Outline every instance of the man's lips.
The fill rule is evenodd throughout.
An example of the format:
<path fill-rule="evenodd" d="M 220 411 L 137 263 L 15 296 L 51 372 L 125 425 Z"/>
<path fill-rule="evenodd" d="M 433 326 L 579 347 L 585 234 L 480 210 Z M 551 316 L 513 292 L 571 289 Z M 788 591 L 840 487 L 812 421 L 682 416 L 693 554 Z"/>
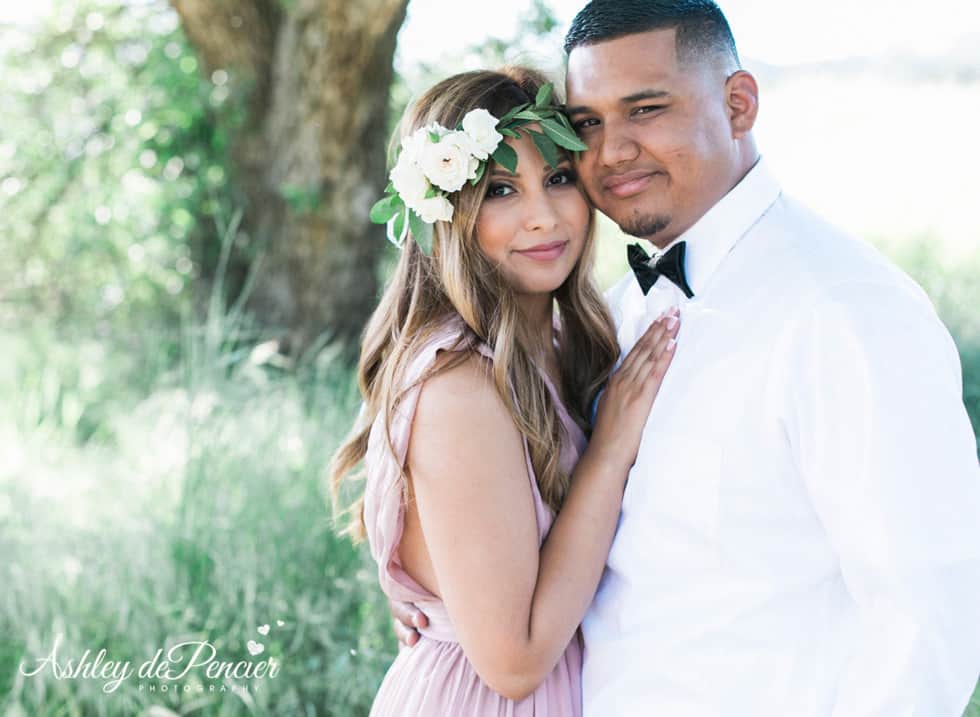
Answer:
<path fill-rule="evenodd" d="M 646 189 L 654 177 L 658 172 L 651 170 L 636 170 L 609 176 L 602 180 L 602 186 L 603 190 L 619 198 L 626 198 L 634 195 Z"/>
<path fill-rule="evenodd" d="M 554 259 L 561 255 L 568 243 L 566 239 L 565 241 L 557 241 L 545 243 L 533 246 L 523 250 L 516 250 L 516 253 L 520 254 L 529 258 L 541 261 L 549 261 Z"/>

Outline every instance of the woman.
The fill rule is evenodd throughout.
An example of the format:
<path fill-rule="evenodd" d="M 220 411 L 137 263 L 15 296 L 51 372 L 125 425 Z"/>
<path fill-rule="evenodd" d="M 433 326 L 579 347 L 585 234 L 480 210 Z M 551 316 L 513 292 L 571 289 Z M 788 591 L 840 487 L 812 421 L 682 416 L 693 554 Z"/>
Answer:
<path fill-rule="evenodd" d="M 433 221 L 431 256 L 415 241 L 404 242 L 396 272 L 367 328 L 358 372 L 365 406 L 349 438 L 333 458 L 333 489 L 363 458 L 367 485 L 351 528 L 366 531 L 382 587 L 391 600 L 415 602 L 430 618 L 418 645 L 401 652 L 384 677 L 371 715 L 580 715 L 581 646 L 577 628 L 596 590 L 614 533 L 628 470 L 634 461 L 642 428 L 673 353 L 679 318 L 673 311 L 657 320 L 610 378 L 619 351 L 610 319 L 591 278 L 594 214 L 577 185 L 567 152 L 551 167 L 528 135 L 504 131 L 517 160 L 516 175 L 501 166 L 507 151 L 494 152 L 482 168 L 463 157 L 469 182 L 447 195 L 452 219 Z M 403 119 L 403 152 L 417 152 L 424 167 L 427 141 L 433 142 L 482 111 L 495 118 L 548 95 L 544 78 L 528 69 L 465 73 L 440 82 L 416 102 Z M 590 405 L 605 383 L 587 450 L 585 433 Z M 400 163 L 393 172 L 393 185 L 405 196 L 411 191 Z M 413 201 L 437 198 L 428 190 Z"/>

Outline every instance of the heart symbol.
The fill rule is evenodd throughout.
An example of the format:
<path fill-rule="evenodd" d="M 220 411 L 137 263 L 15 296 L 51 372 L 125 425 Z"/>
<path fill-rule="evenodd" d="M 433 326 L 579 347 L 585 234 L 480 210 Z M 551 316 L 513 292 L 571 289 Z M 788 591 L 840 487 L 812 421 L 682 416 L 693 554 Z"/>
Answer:
<path fill-rule="evenodd" d="M 258 655 L 264 651 L 264 645 L 263 645 L 252 640 L 247 641 L 247 648 L 252 656 Z"/>
<path fill-rule="evenodd" d="M 277 626 L 281 627 L 284 626 L 285 623 L 281 620 L 277 620 L 276 622 Z"/>
<path fill-rule="evenodd" d="M 270 629 L 270 627 L 267 623 L 263 625 L 258 627 L 257 630 L 260 634 L 264 636 L 268 634 Z"/>

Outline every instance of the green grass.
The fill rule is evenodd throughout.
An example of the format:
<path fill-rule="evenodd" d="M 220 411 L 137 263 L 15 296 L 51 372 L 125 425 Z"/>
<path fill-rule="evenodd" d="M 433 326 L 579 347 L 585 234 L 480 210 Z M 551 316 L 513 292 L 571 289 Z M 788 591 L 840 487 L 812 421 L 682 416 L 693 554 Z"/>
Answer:
<path fill-rule="evenodd" d="M 92 339 L 63 342 L 36 328 L 2 336 L 10 360 L 1 381 L 0 443 L 4 448 L 0 471 L 0 631 L 0 713 L 10 715 L 135 715 L 156 706 L 158 714 L 277 714 L 364 715 L 395 648 L 369 556 L 333 534 L 324 480 L 327 458 L 348 427 L 355 408 L 351 376 L 328 357 L 298 372 L 283 371 L 263 350 L 252 351 L 235 330 L 211 327 L 185 332 L 180 351 L 184 358 L 165 370 L 153 360 Z M 58 635 L 60 660 L 105 648 L 109 659 L 143 662 L 158 650 L 186 640 L 210 640 L 222 661 L 255 660 L 272 655 L 282 664 L 278 677 L 253 681 L 260 689 L 251 693 L 148 693 L 150 681 L 132 677 L 110 696 L 101 692 L 102 680 L 56 680 L 49 669 L 29 678 L 18 673 L 19 662 L 48 656 Z M 164 333 L 145 337 L 142 352 L 174 341 Z M 251 659 L 246 650 L 249 638 L 265 644 L 265 654 Z M 267 639 L 255 632 L 262 623 L 272 625 Z"/>

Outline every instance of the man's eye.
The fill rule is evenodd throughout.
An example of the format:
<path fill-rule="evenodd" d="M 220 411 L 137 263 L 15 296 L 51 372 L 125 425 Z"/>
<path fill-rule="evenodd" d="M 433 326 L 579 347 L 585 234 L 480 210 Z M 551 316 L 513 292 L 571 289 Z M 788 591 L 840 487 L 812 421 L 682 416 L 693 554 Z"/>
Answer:
<path fill-rule="evenodd" d="M 639 107 L 633 110 L 632 115 L 647 114 L 664 108 L 664 105 L 655 105 L 651 106 L 645 106 Z"/>
<path fill-rule="evenodd" d="M 514 192 L 513 188 L 508 185 L 499 183 L 492 183 L 488 188 L 487 197 L 504 197 Z"/>
<path fill-rule="evenodd" d="M 584 129 L 588 129 L 595 126 L 599 124 L 598 120 L 594 118 L 590 118 L 581 120 L 574 124 L 573 126 L 576 131 L 580 131 Z"/>

